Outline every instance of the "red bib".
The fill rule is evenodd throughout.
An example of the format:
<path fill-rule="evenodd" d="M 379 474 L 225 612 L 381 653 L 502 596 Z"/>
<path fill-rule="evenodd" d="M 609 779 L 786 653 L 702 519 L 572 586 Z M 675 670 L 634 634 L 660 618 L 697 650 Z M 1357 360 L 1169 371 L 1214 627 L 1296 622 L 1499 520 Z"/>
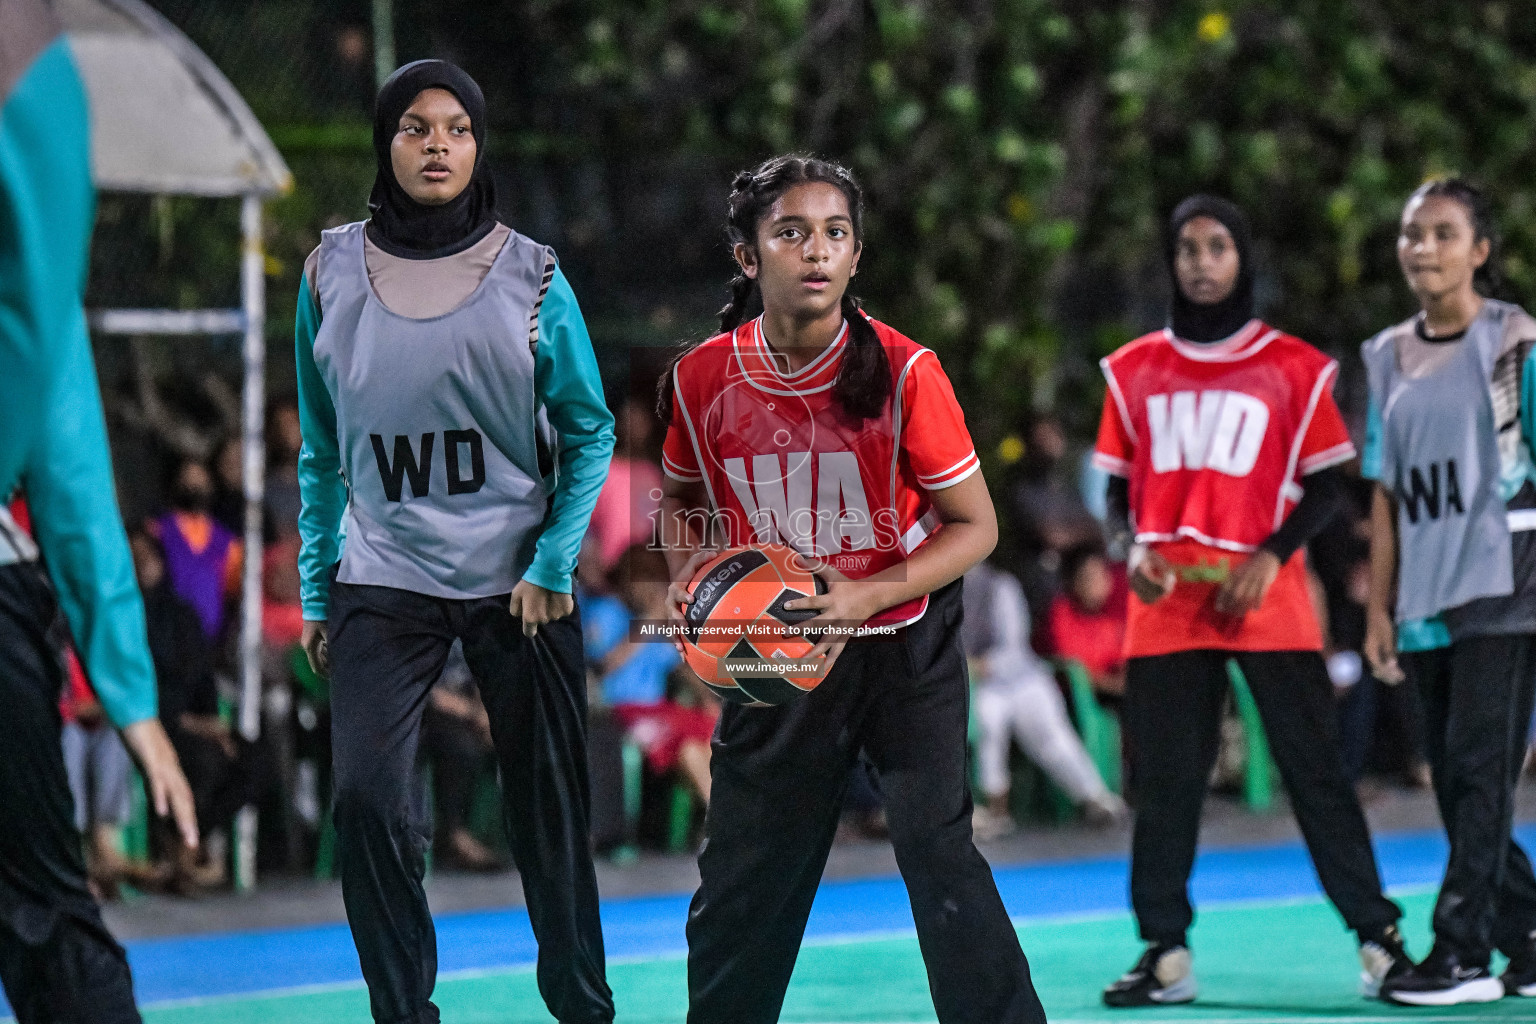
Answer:
<path fill-rule="evenodd" d="M 1306 343 L 1253 320 L 1230 339 L 1211 345 L 1193 345 L 1162 331 L 1138 338 L 1101 362 L 1109 386 L 1093 461 L 1103 469 L 1128 479 L 1136 540 L 1151 545 L 1181 568 L 1174 594 L 1150 607 L 1131 596 L 1126 654 L 1141 656 L 1204 648 L 1247 650 L 1309 650 L 1321 648 L 1321 634 L 1308 596 L 1304 553 L 1290 558 L 1260 609 L 1238 619 L 1216 613 L 1212 601 L 1220 581 L 1276 530 L 1301 496 L 1304 476 L 1352 458 L 1355 451 L 1331 393 L 1338 364 Z"/>
<path fill-rule="evenodd" d="M 940 527 L 928 492 L 957 484 L 980 468 L 951 385 L 932 352 L 873 319 L 890 365 L 893 398 L 881 415 L 863 421 L 845 414 L 831 393 L 848 343 L 847 327 L 825 352 L 795 373 L 781 373 L 762 335 L 760 319 L 708 340 L 685 355 L 674 367 L 674 412 L 664 446 L 663 470 L 676 480 L 703 481 L 725 544 L 780 543 L 826 561 L 851 579 L 863 578 L 904 561 Z M 926 596 L 884 611 L 869 623 L 891 625 L 916 621 L 927 607 Z"/>

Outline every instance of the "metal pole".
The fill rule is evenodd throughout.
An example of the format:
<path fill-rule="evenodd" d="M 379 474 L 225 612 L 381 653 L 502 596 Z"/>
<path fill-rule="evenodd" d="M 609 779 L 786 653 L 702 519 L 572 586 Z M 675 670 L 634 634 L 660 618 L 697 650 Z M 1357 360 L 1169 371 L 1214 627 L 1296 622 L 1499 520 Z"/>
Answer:
<path fill-rule="evenodd" d="M 243 245 L 241 291 L 244 320 L 242 415 L 243 425 L 243 477 L 245 504 L 244 555 L 239 658 L 241 691 L 238 726 L 242 737 L 253 742 L 259 737 L 261 726 L 262 681 L 261 675 L 262 609 L 263 496 L 265 471 L 264 420 L 265 337 L 264 326 L 265 257 L 262 233 L 262 202 L 257 195 L 247 195 L 242 199 L 241 218 Z M 241 892 L 253 888 L 256 874 L 256 809 L 248 805 L 238 813 L 235 832 L 235 884 Z"/>
<path fill-rule="evenodd" d="M 392 13 L 392 0 L 372 0 L 372 22 L 376 78 L 376 86 L 380 88 L 396 67 L 395 44 Z"/>

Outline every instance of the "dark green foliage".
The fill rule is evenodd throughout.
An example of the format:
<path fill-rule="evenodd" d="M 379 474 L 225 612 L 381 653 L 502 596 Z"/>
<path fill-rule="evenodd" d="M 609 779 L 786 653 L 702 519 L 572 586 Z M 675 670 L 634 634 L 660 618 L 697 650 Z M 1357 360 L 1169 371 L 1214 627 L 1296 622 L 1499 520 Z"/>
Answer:
<path fill-rule="evenodd" d="M 1079 429 L 1092 425 L 1100 392 L 1092 360 L 1162 318 L 1161 221 L 1178 198 L 1198 188 L 1225 193 L 1249 208 L 1262 249 L 1261 300 L 1276 323 L 1338 353 L 1411 310 L 1395 269 L 1394 224 L 1403 198 L 1428 174 L 1460 170 L 1492 188 L 1506 235 L 1506 288 L 1512 299 L 1536 298 L 1536 169 L 1529 138 L 1536 110 L 1536 18 L 1522 0 L 1230 0 L 953 0 L 667 0 L 394 0 L 399 59 L 438 55 L 459 61 L 482 82 L 493 112 L 493 150 L 505 215 L 515 226 L 557 247 L 587 309 L 607 365 L 620 374 L 625 350 L 707 330 L 730 273 L 720 230 L 730 173 L 781 150 L 808 150 L 850 163 L 869 191 L 869 250 L 858 286 L 872 312 L 941 352 L 986 454 L 1032 405 L 1056 404 Z M 296 192 L 272 206 L 274 383 L 288 379 L 281 363 L 299 269 L 323 226 L 361 216 L 372 165 L 366 142 L 372 71 L 367 0 L 164 0 L 157 5 L 210 52 L 269 127 L 296 172 Z M 197 225 L 212 222 L 196 203 L 171 203 L 176 250 L 189 252 L 188 287 L 220 295 L 234 279 L 236 250 Z M 165 301 L 192 301 L 181 285 Z M 98 262 L 119 249 L 98 245 Z"/>

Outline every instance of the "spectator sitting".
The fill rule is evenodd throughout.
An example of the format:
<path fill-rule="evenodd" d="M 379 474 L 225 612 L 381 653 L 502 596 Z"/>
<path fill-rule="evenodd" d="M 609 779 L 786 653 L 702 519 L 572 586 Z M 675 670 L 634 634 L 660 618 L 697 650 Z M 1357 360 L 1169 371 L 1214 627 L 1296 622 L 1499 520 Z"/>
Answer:
<path fill-rule="evenodd" d="M 243 546 L 238 538 L 210 515 L 214 493 L 214 482 L 207 468 L 200 462 L 188 459 L 180 463 L 171 488 L 171 509 L 150 524 L 149 531 L 158 542 L 165 571 L 174 593 L 193 608 L 208 643 L 217 643 L 222 631 L 228 599 L 239 594 Z"/>
<path fill-rule="evenodd" d="M 626 633 L 599 660 L 602 697 L 623 724 L 630 738 L 640 746 L 649 767 L 660 776 L 679 772 L 706 805 L 710 795 L 710 743 L 718 713 L 718 701 L 684 663 L 672 642 L 634 642 Z M 664 622 L 668 617 L 666 598 L 669 577 L 665 561 L 660 553 L 640 543 L 629 548 L 619 559 L 610 577 L 630 617 Z M 685 680 L 694 699 L 692 707 L 668 697 L 668 682 L 675 674 Z"/>
<path fill-rule="evenodd" d="M 226 876 L 227 826 L 238 809 L 256 801 L 268 774 L 260 748 L 233 733 L 219 715 L 217 692 L 212 670 L 209 642 L 195 608 L 171 588 L 164 549 L 150 531 L 141 528 L 130 533 L 130 544 L 144 603 L 149 644 L 157 677 L 160 717 L 192 788 L 203 839 L 200 850 L 189 850 L 181 843 L 172 844 L 177 854 L 171 885 L 183 894 L 223 884 Z"/>
<path fill-rule="evenodd" d="M 264 527 L 269 541 L 296 534 L 301 502 L 298 479 L 298 462 L 302 441 L 297 399 L 291 395 L 275 400 L 269 405 L 266 426 L 268 457 L 264 489 Z"/>
<path fill-rule="evenodd" d="M 1011 785 L 1008 761 L 1010 743 L 1015 737 L 1024 751 L 1094 824 L 1107 824 L 1125 816 L 1125 803 L 1107 788 L 1068 718 L 1064 700 L 1052 673 L 1027 644 L 1028 610 L 1020 584 L 1011 575 L 982 562 L 964 576 L 962 637 L 975 685 L 975 713 L 980 729 L 978 758 L 981 783 L 986 803 L 975 812 L 974 827 L 979 839 L 997 838 L 1014 828 L 1008 805 Z"/>
<path fill-rule="evenodd" d="M 1342 511 L 1308 544 L 1308 565 L 1323 590 L 1323 600 L 1315 601 L 1324 631 L 1325 653 L 1338 704 L 1342 756 L 1348 776 L 1358 782 L 1369 771 L 1395 775 L 1410 788 L 1428 788 L 1431 780 L 1423 750 L 1424 722 L 1418 687 L 1388 685 L 1371 674 L 1361 655 L 1366 629 L 1366 609 L 1371 585 L 1369 528 L 1372 484 L 1346 468 L 1347 500 Z"/>
<path fill-rule="evenodd" d="M 66 683 L 61 705 L 63 754 L 74 804 L 76 824 L 84 838 L 89 881 L 99 900 L 110 901 L 120 898 L 119 886 L 123 883 L 150 889 L 164 882 L 163 874 L 150 866 L 123 856 L 121 836 L 130 816 L 131 759 L 116 730 L 106 722 L 104 712 L 73 649 L 66 646 Z"/>
<path fill-rule="evenodd" d="M 1110 566 L 1102 548 L 1097 545 L 1080 545 L 1066 552 L 1062 560 L 1061 575 L 1064 589 L 1052 602 L 1048 619 L 1051 654 L 1079 662 L 1087 671 L 1098 694 L 1117 702 L 1123 694 L 1125 683 L 1124 641 L 1127 615 L 1128 585 L 1123 569 Z"/>
<path fill-rule="evenodd" d="M 225 438 L 216 451 L 213 461 L 214 493 L 208 509 L 214 519 L 235 537 L 243 537 L 245 505 L 243 474 L 243 442 L 240 435 L 234 434 Z"/>
<path fill-rule="evenodd" d="M 1027 602 L 1043 615 L 1060 586 L 1060 554 L 1076 546 L 1100 540 L 1103 529 L 1084 503 L 1075 480 L 1067 479 L 1061 468 L 1067 453 L 1067 439 L 1058 418 L 1042 414 L 1029 423 L 1019 481 L 1010 493 L 1019 571 Z M 1043 626 L 1043 622 L 1032 624 L 1031 635 Z"/>
<path fill-rule="evenodd" d="M 107 723 L 104 711 L 70 642 L 68 625 L 61 613 L 50 631 L 49 639 L 57 645 L 56 652 L 64 668 L 64 683 L 59 705 L 62 723 L 61 738 L 64 761 L 75 812 L 75 823 L 83 838 L 89 884 L 99 900 L 107 901 L 119 898 L 119 884 L 123 882 L 150 889 L 164 879 L 151 867 L 123 856 L 121 831 L 131 815 L 131 760 L 118 732 Z M 17 496 L 7 508 L 11 522 L 29 536 L 33 536 L 31 513 L 24 498 Z"/>
<path fill-rule="evenodd" d="M 623 402 L 616 424 L 616 445 L 607 476 L 591 517 L 588 537 L 596 546 L 595 554 L 602 571 L 611 572 L 618 560 L 632 545 L 651 541 L 659 508 L 663 479 L 660 468 L 651 450 L 656 416 L 648 405 L 631 396 Z"/>
<path fill-rule="evenodd" d="M 268 545 L 263 555 L 263 575 L 262 628 L 264 642 L 275 650 L 286 651 L 301 640 L 303 625 L 301 597 L 301 580 L 297 565 L 299 542 L 297 534 L 289 534 Z"/>
<path fill-rule="evenodd" d="M 580 551 L 575 576 L 575 587 L 582 620 L 585 652 L 589 671 L 594 671 L 598 662 L 617 644 L 628 636 L 629 612 L 612 590 L 609 572 L 617 557 L 604 564 L 596 537 L 589 531 Z"/>

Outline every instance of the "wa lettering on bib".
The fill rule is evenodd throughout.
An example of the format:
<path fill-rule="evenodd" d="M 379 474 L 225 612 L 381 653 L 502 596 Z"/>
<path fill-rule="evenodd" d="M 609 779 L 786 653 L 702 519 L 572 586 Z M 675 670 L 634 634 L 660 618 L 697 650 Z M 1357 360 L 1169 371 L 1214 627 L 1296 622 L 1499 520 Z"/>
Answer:
<path fill-rule="evenodd" d="M 1518 394 L 1531 323 L 1523 309 L 1489 298 L 1460 340 L 1430 343 L 1418 337 L 1413 319 L 1386 329 L 1365 343 L 1361 350 L 1370 390 L 1372 422 L 1366 473 L 1391 489 L 1397 500 L 1398 567 L 1399 581 L 1396 611 L 1399 622 L 1425 619 L 1484 599 L 1510 597 L 1516 589 L 1512 531 L 1530 528 L 1526 516 L 1506 503 L 1518 497 L 1528 478 L 1530 462 L 1518 416 Z M 1491 624 L 1490 609 L 1484 608 L 1476 616 Z"/>
<path fill-rule="evenodd" d="M 687 354 L 674 368 L 674 411 L 664 448 L 663 469 L 673 479 L 703 483 L 713 525 L 726 545 L 781 543 L 824 561 L 854 580 L 901 563 L 939 527 L 929 493 L 958 483 L 978 471 L 979 464 L 954 393 L 933 353 L 873 320 L 892 371 L 893 399 L 884 414 L 862 420 L 845 414 L 832 394 L 847 341 L 847 330 L 822 354 L 795 374 L 782 371 L 761 333 L 760 320 L 709 340 Z M 924 598 L 871 619 L 882 624 L 915 620 L 927 604 Z"/>

